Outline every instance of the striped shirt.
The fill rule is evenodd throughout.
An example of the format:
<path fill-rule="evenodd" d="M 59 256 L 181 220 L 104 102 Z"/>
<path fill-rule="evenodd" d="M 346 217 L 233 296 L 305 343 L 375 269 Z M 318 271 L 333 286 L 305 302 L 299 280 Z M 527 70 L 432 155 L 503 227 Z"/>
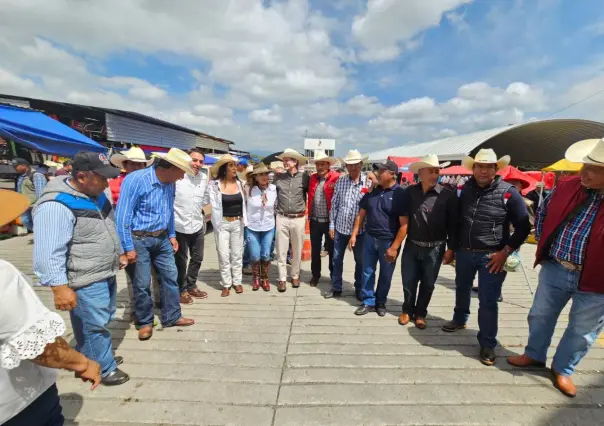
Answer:
<path fill-rule="evenodd" d="M 38 172 L 33 172 L 31 179 L 34 186 L 36 197 L 39 199 L 47 183 L 46 177 L 42 174 Z M 29 174 L 25 174 L 17 177 L 17 183 L 16 188 L 17 192 L 22 193 L 22 187 L 23 181 Z"/>
<path fill-rule="evenodd" d="M 359 211 L 359 204 L 364 194 L 368 191 L 371 186 L 371 182 L 367 177 L 366 173 L 361 173 L 359 181 L 355 183 L 348 175 L 340 177 L 336 183 L 330 211 L 330 230 L 335 229 L 338 233 L 346 235 L 351 235 L 354 226 L 354 222 Z M 365 227 L 363 223 L 359 230 L 359 234 L 364 233 Z"/>
<path fill-rule="evenodd" d="M 174 210 L 175 188 L 175 183 L 161 183 L 156 174 L 156 166 L 148 168 L 136 171 L 127 175 L 122 184 L 116 214 L 116 225 L 122 246 L 125 251 L 130 251 L 134 250 L 132 231 L 155 232 L 167 229 L 169 238 L 175 238 Z"/>
<path fill-rule="evenodd" d="M 319 182 L 316 188 L 314 195 L 312 206 L 312 212 L 310 212 L 311 219 L 321 222 L 329 222 L 329 214 L 327 206 L 327 200 L 324 192 L 324 188 L 326 181 L 326 177 L 318 177 Z"/>
<path fill-rule="evenodd" d="M 592 224 L 593 224 L 602 201 L 603 197 L 597 190 L 588 190 L 590 201 L 582 211 L 565 226 L 552 243 L 549 255 L 556 259 L 570 262 L 579 265 L 583 264 L 585 253 Z M 546 216 L 549 203 L 555 191 L 554 189 L 545 199 L 536 214 L 535 229 L 536 239 L 539 240 L 542 232 L 543 223 Z"/>

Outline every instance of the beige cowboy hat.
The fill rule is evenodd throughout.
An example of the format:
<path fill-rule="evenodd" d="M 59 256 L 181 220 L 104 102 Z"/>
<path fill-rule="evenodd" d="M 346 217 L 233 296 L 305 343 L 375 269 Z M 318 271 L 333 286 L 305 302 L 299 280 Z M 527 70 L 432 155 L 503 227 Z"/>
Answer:
<path fill-rule="evenodd" d="M 300 165 L 306 164 L 309 160 L 297 151 L 293 149 L 289 148 L 286 148 L 281 155 L 275 157 L 281 160 L 285 158 L 292 158 L 298 161 Z"/>
<path fill-rule="evenodd" d="M 110 158 L 110 162 L 115 166 L 123 170 L 123 162 L 128 161 L 139 163 L 145 163 L 145 167 L 148 167 L 152 165 L 154 160 L 153 159 L 147 160 L 144 152 L 141 148 L 137 147 L 132 147 L 125 151 L 118 153 L 113 154 Z"/>
<path fill-rule="evenodd" d="M 409 172 L 416 174 L 420 170 L 424 168 L 443 168 L 449 166 L 450 162 L 439 163 L 438 155 L 431 154 L 423 157 L 418 161 L 410 164 L 408 167 Z"/>
<path fill-rule="evenodd" d="M 316 150 L 315 153 L 314 159 L 315 163 L 321 161 L 327 162 L 331 164 L 332 165 L 336 163 L 337 161 L 334 157 L 328 156 L 324 150 Z"/>
<path fill-rule="evenodd" d="M 191 167 L 192 158 L 185 152 L 177 148 L 171 148 L 168 153 L 160 152 L 155 152 L 152 154 L 153 156 L 166 161 L 172 164 L 182 170 L 190 176 L 195 176 L 195 173 Z"/>
<path fill-rule="evenodd" d="M 259 163 L 254 166 L 253 167 L 252 174 L 255 175 L 266 174 L 270 173 L 270 171 L 268 167 L 263 163 Z"/>
<path fill-rule="evenodd" d="M 240 180 L 245 181 L 253 171 L 253 165 L 248 165 L 243 173 L 238 173 L 238 176 Z"/>
<path fill-rule="evenodd" d="M 565 154 L 566 159 L 572 162 L 592 165 L 604 167 L 604 138 L 600 139 L 589 139 L 580 141 L 575 143 L 568 148 Z"/>
<path fill-rule="evenodd" d="M 496 164 L 499 171 L 509 165 L 511 161 L 511 157 L 508 155 L 502 157 L 498 159 L 493 149 L 480 149 L 474 158 L 467 156 L 462 160 L 462 166 L 469 170 L 473 170 L 474 164 Z"/>
<path fill-rule="evenodd" d="M 0 226 L 4 226 L 10 223 L 17 218 L 30 207 L 30 201 L 26 196 L 11 190 L 6 190 L 2 189 L 0 192 L 0 203 L 3 207 L 0 211 Z"/>
<path fill-rule="evenodd" d="M 210 171 L 214 179 L 216 179 L 219 171 L 220 167 L 229 162 L 237 163 L 237 161 L 232 155 L 228 154 L 223 155 L 217 159 L 216 163 L 215 163 L 211 166 Z"/>
<path fill-rule="evenodd" d="M 346 165 L 352 165 L 359 164 L 359 163 L 367 161 L 368 157 L 368 155 L 363 156 L 358 150 L 350 150 L 344 158 L 339 158 L 340 163 Z"/>
<path fill-rule="evenodd" d="M 284 169 L 284 165 L 282 161 L 273 161 L 272 163 L 271 161 L 269 168 L 270 170 L 274 170 L 279 169 L 279 168 Z"/>

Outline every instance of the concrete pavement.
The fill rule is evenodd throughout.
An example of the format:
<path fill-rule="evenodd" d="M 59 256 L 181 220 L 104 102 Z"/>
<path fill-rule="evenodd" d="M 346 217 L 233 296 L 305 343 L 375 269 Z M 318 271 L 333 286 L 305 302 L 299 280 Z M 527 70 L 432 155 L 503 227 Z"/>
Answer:
<path fill-rule="evenodd" d="M 58 384 L 68 424 L 100 426 L 231 424 L 259 425 L 386 424 L 476 425 L 525 424 L 530 425 L 563 424 L 591 425 L 604 424 L 604 375 L 604 348 L 598 342 L 581 364 L 575 379 L 580 391 L 576 399 L 568 399 L 552 387 L 548 375 L 541 371 L 512 369 L 502 356 L 522 352 L 528 335 L 526 318 L 532 297 L 521 272 L 508 274 L 500 306 L 499 359 L 495 367 L 485 367 L 477 359 L 477 302 L 474 298 L 468 329 L 450 335 L 439 330 L 442 323 L 452 317 L 454 301 L 454 268 L 443 267 L 430 308 L 427 330 L 421 331 L 410 325 L 401 328 L 397 322 L 403 296 L 399 266 L 393 282 L 386 317 L 352 315 L 358 303 L 352 292 L 353 259 L 347 255 L 344 279 L 346 298 L 325 301 L 319 294 L 330 287 L 327 279 L 322 279 L 317 289 L 308 286 L 310 264 L 305 262 L 301 288 L 281 294 L 273 287 L 269 293 L 252 291 L 247 276 L 244 294 L 221 298 L 213 234 L 208 234 L 199 286 L 210 294 L 209 298 L 183 308 L 183 314 L 198 321 L 191 328 L 158 330 L 149 342 L 138 342 L 135 329 L 127 322 L 129 308 L 124 273 L 119 273 L 118 316 L 112 327 L 116 352 L 125 358 L 122 368 L 132 376 L 127 384 L 113 388 L 101 387 L 93 392 L 70 374 L 62 373 Z M 0 257 L 32 275 L 30 236 L 0 241 Z M 534 246 L 525 246 L 521 252 L 535 289 L 538 275 L 531 268 Z M 568 307 L 559 320 L 551 349 L 552 354 L 568 320 Z M 37 293 L 48 306 L 52 306 L 52 294 L 45 288 L 37 288 Z M 62 314 L 69 326 L 68 315 Z"/>

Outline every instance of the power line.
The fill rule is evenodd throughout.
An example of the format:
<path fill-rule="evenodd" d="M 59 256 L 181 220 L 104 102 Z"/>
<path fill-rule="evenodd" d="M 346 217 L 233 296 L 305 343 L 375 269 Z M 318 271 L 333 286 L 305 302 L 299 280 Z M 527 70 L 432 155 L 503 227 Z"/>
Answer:
<path fill-rule="evenodd" d="M 584 98 L 565 107 L 546 116 L 545 118 L 549 118 L 550 117 L 566 110 L 576 105 L 596 96 L 602 93 L 604 93 L 604 89 L 602 89 Z"/>

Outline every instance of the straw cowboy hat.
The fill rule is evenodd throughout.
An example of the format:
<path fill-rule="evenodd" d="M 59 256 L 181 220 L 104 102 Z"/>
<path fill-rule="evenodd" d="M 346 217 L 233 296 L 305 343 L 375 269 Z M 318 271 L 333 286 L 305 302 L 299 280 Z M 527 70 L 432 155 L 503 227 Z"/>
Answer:
<path fill-rule="evenodd" d="M 0 202 L 3 207 L 0 211 L 0 226 L 4 226 L 10 223 L 18 217 L 30 207 L 30 201 L 26 196 L 11 190 L 0 190 Z"/>
<path fill-rule="evenodd" d="M 309 160 L 301 154 L 295 150 L 290 148 L 286 148 L 281 155 L 275 157 L 281 160 L 285 158 L 292 158 L 298 161 L 300 165 L 306 164 Z"/>
<path fill-rule="evenodd" d="M 358 164 L 367 160 L 369 156 L 362 156 L 360 152 L 357 150 L 351 150 L 347 153 L 346 157 L 342 158 L 339 159 L 340 163 L 347 165 L 353 165 Z"/>
<path fill-rule="evenodd" d="M 337 160 L 333 157 L 327 155 L 324 150 L 316 150 L 315 153 L 315 158 L 314 156 L 315 163 L 321 161 L 330 163 L 331 165 L 335 164 Z"/>
<path fill-rule="evenodd" d="M 469 170 L 473 170 L 474 164 L 496 164 L 499 171 L 509 165 L 511 161 L 511 157 L 508 155 L 502 157 L 498 159 L 495 153 L 492 149 L 480 149 L 474 158 L 467 156 L 462 160 L 462 166 Z"/>
<path fill-rule="evenodd" d="M 113 154 L 110 158 L 110 162 L 115 166 L 123 170 L 123 162 L 127 161 L 139 163 L 145 163 L 145 167 L 148 167 L 153 164 L 154 159 L 147 160 L 144 152 L 141 148 L 137 147 L 131 147 L 130 149 L 122 152 Z"/>
<path fill-rule="evenodd" d="M 416 174 L 423 168 L 443 168 L 449 166 L 450 162 L 439 163 L 438 156 L 433 154 L 427 155 L 423 157 L 418 161 L 410 164 L 408 167 L 409 172 Z"/>
<path fill-rule="evenodd" d="M 283 169 L 284 167 L 284 165 L 282 161 L 274 161 L 270 163 L 269 169 L 272 170 L 279 169 L 279 168 Z"/>
<path fill-rule="evenodd" d="M 270 173 L 270 171 L 264 163 L 259 163 L 254 166 L 253 167 L 252 174 L 255 175 L 266 174 Z"/>
<path fill-rule="evenodd" d="M 245 171 L 239 175 L 238 173 L 238 177 L 241 179 L 239 180 L 246 180 L 253 171 L 254 167 L 253 165 L 248 165 Z"/>
<path fill-rule="evenodd" d="M 213 178 L 217 178 L 220 167 L 230 162 L 237 163 L 237 161 L 232 155 L 228 154 L 225 154 L 218 158 L 218 159 L 215 164 L 212 165 L 210 169 L 211 175 L 212 173 Z"/>
<path fill-rule="evenodd" d="M 604 138 L 600 139 L 589 139 L 580 141 L 575 143 L 568 148 L 565 154 L 565 158 L 571 162 L 580 163 L 604 167 Z"/>
<path fill-rule="evenodd" d="M 160 159 L 168 162 L 182 170 L 190 176 L 194 176 L 196 174 L 191 167 L 192 158 L 185 152 L 177 148 L 171 148 L 168 153 L 158 152 L 154 152 L 152 155 Z"/>

